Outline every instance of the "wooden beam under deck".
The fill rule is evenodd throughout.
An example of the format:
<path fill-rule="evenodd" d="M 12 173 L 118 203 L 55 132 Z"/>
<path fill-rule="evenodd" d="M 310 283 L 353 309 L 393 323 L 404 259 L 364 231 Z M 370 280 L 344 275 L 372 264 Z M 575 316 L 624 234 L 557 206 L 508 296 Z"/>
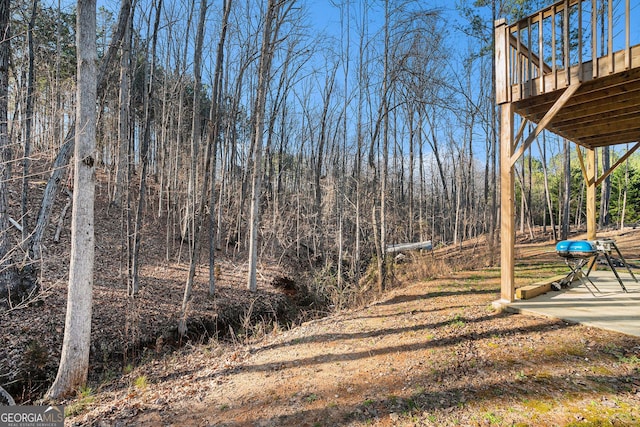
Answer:
<path fill-rule="evenodd" d="M 640 137 L 636 131 L 631 132 L 618 132 L 613 135 L 603 135 L 596 137 L 584 138 L 581 144 L 586 147 L 590 147 L 594 148 L 615 145 L 610 142 L 612 141 L 626 141 L 617 143 L 618 144 L 628 143 L 632 143 L 636 141 L 640 141 Z"/>
<path fill-rule="evenodd" d="M 640 140 L 640 67 L 585 82 L 545 127 L 549 130 L 587 148 L 635 142 Z M 540 123 L 549 110 L 564 93 L 564 89 L 515 102 L 515 112 L 534 123 Z"/>
<path fill-rule="evenodd" d="M 640 67 L 632 69 L 609 76 L 583 82 L 580 92 L 576 94 L 568 104 L 568 106 L 577 105 L 586 104 L 598 100 L 605 100 L 612 96 L 623 94 L 628 95 L 635 91 L 640 90 Z M 545 112 L 555 101 L 561 94 L 564 87 L 558 90 L 547 92 L 539 95 L 530 97 L 514 102 L 518 111 L 526 113 Z"/>
<path fill-rule="evenodd" d="M 618 84 L 613 83 L 606 86 L 594 87 L 593 81 L 584 84 L 580 91 L 572 97 L 558 114 L 556 119 L 564 121 L 599 114 L 605 111 L 616 111 L 631 107 L 637 107 L 640 94 L 640 69 L 638 69 L 635 76 L 628 76 Z M 516 103 L 517 111 L 528 117 L 543 116 L 555 102 L 562 91 L 556 91 L 538 97 L 537 102 L 530 98 Z"/>

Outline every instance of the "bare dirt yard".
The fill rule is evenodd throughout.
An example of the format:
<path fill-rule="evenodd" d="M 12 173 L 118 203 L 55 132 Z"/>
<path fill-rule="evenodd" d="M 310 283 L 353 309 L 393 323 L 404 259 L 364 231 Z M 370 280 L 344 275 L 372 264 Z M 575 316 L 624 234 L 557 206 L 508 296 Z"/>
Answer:
<path fill-rule="evenodd" d="M 499 268 L 485 268 L 469 271 L 452 271 L 441 276 L 415 280 L 424 272 L 419 266 L 438 261 L 429 254 L 397 270 L 397 279 L 404 284 L 362 308 L 337 313 L 287 330 L 275 329 L 257 341 L 213 342 L 203 345 L 189 345 L 169 354 L 150 356 L 130 371 L 68 402 L 70 425 L 141 426 L 423 426 L 640 426 L 640 338 L 556 320 L 496 311 L 491 304 L 499 294 Z M 553 274 L 553 243 L 543 242 L 519 246 L 518 255 L 525 258 L 517 270 L 522 281 Z M 640 235 L 635 231 L 619 237 L 621 246 L 635 251 Z"/>

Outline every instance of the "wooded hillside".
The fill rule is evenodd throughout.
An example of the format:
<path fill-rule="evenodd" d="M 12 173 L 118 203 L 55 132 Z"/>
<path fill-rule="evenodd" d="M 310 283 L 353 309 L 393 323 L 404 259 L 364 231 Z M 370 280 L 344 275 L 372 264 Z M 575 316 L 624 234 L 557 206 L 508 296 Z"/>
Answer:
<path fill-rule="evenodd" d="M 307 291 L 320 282 L 321 293 L 311 297 L 329 307 L 348 306 L 363 287 L 384 290 L 389 284 L 385 248 L 392 244 L 432 240 L 434 247 L 487 236 L 489 264 L 497 241 L 496 110 L 493 94 L 491 40 L 495 17 L 516 17 L 536 8 L 534 2 L 504 2 L 502 7 L 462 1 L 455 24 L 449 20 L 452 12 L 428 7 L 428 2 L 332 2 L 336 20 L 321 28 L 306 1 L 287 0 L 270 2 L 123 0 L 118 9 L 98 9 L 96 34 L 98 62 L 95 167 L 97 172 L 96 263 L 110 273 L 100 279 L 113 282 L 110 290 L 126 297 L 120 303 L 138 305 L 157 273 L 181 264 L 180 270 L 149 304 L 171 298 L 170 318 L 187 337 L 193 299 L 219 296 L 230 270 L 243 270 L 239 282 L 253 293 L 269 282 Z M 73 193 L 72 155 L 76 136 L 76 14 L 74 7 L 49 3 L 0 0 L 3 35 L 0 45 L 0 299 L 3 323 L 15 311 L 66 274 L 68 252 L 55 244 L 68 245 Z M 517 167 L 520 231 L 534 238 L 534 229 L 558 233 L 581 227 L 584 216 L 582 172 L 565 142 L 544 132 Z M 640 165 L 634 156 L 612 174 L 602 192 L 601 226 L 639 222 Z M 0 386 L 11 380 L 7 359 L 1 360 Z M 53 261 L 60 267 L 55 278 L 41 276 Z M 618 156 L 616 150 L 600 151 L 605 164 Z M 265 279 L 259 271 L 278 271 Z"/>

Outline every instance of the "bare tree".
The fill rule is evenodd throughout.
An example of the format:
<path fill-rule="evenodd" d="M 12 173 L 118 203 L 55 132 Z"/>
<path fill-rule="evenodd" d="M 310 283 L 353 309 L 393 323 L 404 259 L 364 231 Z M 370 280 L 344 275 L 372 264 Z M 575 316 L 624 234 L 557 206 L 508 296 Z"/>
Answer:
<path fill-rule="evenodd" d="M 96 63 L 97 59 L 96 40 L 96 0 L 77 0 L 77 83 L 76 140 L 74 154 L 74 185 L 72 215 L 71 248 L 66 319 L 60 365 L 54 382 L 45 397 L 49 399 L 56 399 L 69 393 L 86 383 L 88 371 L 90 344 L 93 283 L 94 241 L 95 156 L 96 138 Z"/>
<path fill-rule="evenodd" d="M 186 318 L 187 310 L 191 297 L 197 261 L 199 257 L 200 241 L 200 235 L 205 214 L 204 209 L 208 185 L 211 150 L 211 144 L 208 144 L 207 149 L 206 169 L 204 173 L 204 180 L 199 207 L 195 208 L 197 203 L 195 195 L 197 182 L 197 168 L 200 140 L 202 135 L 200 114 L 201 74 L 202 49 L 207 8 L 207 0 L 201 0 L 194 55 L 194 88 L 191 139 L 191 166 L 189 174 L 189 194 L 187 206 L 187 220 L 191 223 L 189 239 L 189 270 L 182 303 L 178 329 L 180 336 L 185 335 L 187 331 Z"/>
<path fill-rule="evenodd" d="M 548 174 L 546 156 L 546 137 L 543 133 L 543 143 L 541 148 L 538 138 L 535 139 L 542 154 L 543 152 L 542 163 L 545 192 L 545 197 L 550 218 L 552 230 L 552 235 L 555 241 L 557 238 L 557 231 L 555 225 L 550 191 L 549 186 Z M 568 217 L 563 222 L 563 231 L 564 229 L 564 224 L 567 223 L 568 225 Z M 563 236 L 567 234 L 563 232 Z"/>
<path fill-rule="evenodd" d="M 112 200 L 116 205 L 121 207 L 123 204 L 123 198 L 128 182 L 128 174 L 130 161 L 129 156 L 129 139 L 130 117 L 130 90 L 131 68 L 130 60 L 131 38 L 131 30 L 132 14 L 129 14 L 128 20 L 123 37 L 122 48 L 122 53 L 120 59 L 119 111 L 118 142 L 118 156 L 115 188 Z"/>
<path fill-rule="evenodd" d="M 254 293 L 257 289 L 257 283 L 256 279 L 258 255 L 258 235 L 260 208 L 260 197 L 262 189 L 262 167 L 264 120 L 266 97 L 270 79 L 271 65 L 279 35 L 279 30 L 285 18 L 294 4 L 294 0 L 269 0 L 264 20 L 263 37 L 258 72 L 257 94 L 253 111 L 253 127 L 254 149 L 250 219 L 249 244 L 249 267 L 247 288 Z"/>
<path fill-rule="evenodd" d="M 217 219 L 214 214 L 216 199 L 216 184 L 215 184 L 217 160 L 218 144 L 222 127 L 223 73 L 225 46 L 229 18 L 232 4 L 232 0 L 223 0 L 223 16 L 221 26 L 220 36 L 218 44 L 216 61 L 213 80 L 212 104 L 210 111 L 208 142 L 211 152 L 210 166 L 211 174 L 211 185 L 209 207 L 210 205 L 209 238 L 209 295 L 213 296 L 215 292 L 215 254 L 219 232 Z"/>
<path fill-rule="evenodd" d="M 315 230 L 316 233 L 324 229 L 322 214 L 322 194 L 321 179 L 324 173 L 323 162 L 325 155 L 326 146 L 330 137 L 331 128 L 330 121 L 330 110 L 334 88 L 336 81 L 336 75 L 338 68 L 338 61 L 329 68 L 329 74 L 326 79 L 322 99 L 323 101 L 318 133 L 317 145 L 317 150 L 312 160 L 315 162 L 314 184 Z M 324 248 L 320 247 L 319 250 L 324 252 Z"/>
<path fill-rule="evenodd" d="M 609 211 L 611 195 L 611 176 L 608 174 L 602 182 L 601 189 L 600 209 L 599 220 L 599 227 L 603 227 L 609 225 L 611 221 L 611 217 Z M 602 171 L 604 172 L 609 170 L 611 166 L 611 162 L 610 157 L 611 147 L 605 146 L 601 147 L 602 163 Z"/>
<path fill-rule="evenodd" d="M 147 172 L 149 164 L 149 159 L 148 154 L 151 135 L 151 125 L 152 117 L 150 104 L 154 91 L 154 76 L 156 61 L 156 51 L 158 30 L 163 1 L 158 0 L 156 7 L 156 11 L 151 43 L 152 44 L 150 57 L 149 74 L 146 84 L 146 90 L 143 101 L 144 107 L 144 127 L 140 152 L 142 167 L 140 174 L 139 192 L 133 234 L 133 243 L 130 245 L 131 249 L 131 270 L 130 285 L 128 291 L 129 295 L 133 296 L 139 291 L 139 271 L 140 259 L 139 255 L 142 223 L 142 219 L 144 214 L 147 179 Z"/>
<path fill-rule="evenodd" d="M 37 13 L 38 4 L 38 0 L 33 0 L 30 19 L 28 25 L 27 35 L 28 43 L 28 72 L 26 93 L 25 110 L 24 150 L 23 165 L 22 195 L 21 204 L 22 234 L 23 241 L 27 241 L 29 232 L 28 215 L 29 177 L 30 173 L 30 162 L 32 142 L 33 112 L 34 85 L 35 83 L 35 65 L 33 39 L 33 31 Z"/>
<path fill-rule="evenodd" d="M 627 205 L 627 201 L 629 182 L 629 174 L 630 170 L 629 165 L 629 158 L 625 162 L 624 178 L 621 184 L 621 190 L 622 194 L 621 196 L 622 200 L 619 204 L 620 216 L 619 230 L 624 230 L 625 218 Z M 627 150 L 629 149 L 629 145 L 627 143 Z"/>
<path fill-rule="evenodd" d="M 17 271 L 12 263 L 8 236 L 10 231 L 7 194 L 7 190 L 9 179 L 9 141 L 7 120 L 8 116 L 9 65 L 10 59 L 10 19 L 10 0 L 0 0 L 0 122 L 0 298 L 8 301 L 17 289 Z"/>

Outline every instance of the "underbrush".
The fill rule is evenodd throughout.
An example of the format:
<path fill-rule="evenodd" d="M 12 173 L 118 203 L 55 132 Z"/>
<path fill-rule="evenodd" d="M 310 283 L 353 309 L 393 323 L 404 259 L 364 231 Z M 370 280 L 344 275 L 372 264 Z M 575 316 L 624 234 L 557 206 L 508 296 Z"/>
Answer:
<path fill-rule="evenodd" d="M 401 287 L 412 282 L 429 280 L 440 277 L 446 277 L 456 271 L 470 271 L 493 266 L 493 253 L 484 246 L 480 247 L 476 245 L 469 248 L 454 247 L 431 251 L 410 251 L 393 256 L 389 255 L 386 260 L 386 269 L 388 276 L 385 287 L 385 291 Z M 312 274 L 309 280 L 309 292 L 320 307 L 324 307 L 330 310 L 340 310 L 357 308 L 367 304 L 380 297 L 378 268 L 377 259 L 373 257 L 359 278 L 347 277 L 340 280 L 335 268 L 327 266 L 317 270 Z"/>

